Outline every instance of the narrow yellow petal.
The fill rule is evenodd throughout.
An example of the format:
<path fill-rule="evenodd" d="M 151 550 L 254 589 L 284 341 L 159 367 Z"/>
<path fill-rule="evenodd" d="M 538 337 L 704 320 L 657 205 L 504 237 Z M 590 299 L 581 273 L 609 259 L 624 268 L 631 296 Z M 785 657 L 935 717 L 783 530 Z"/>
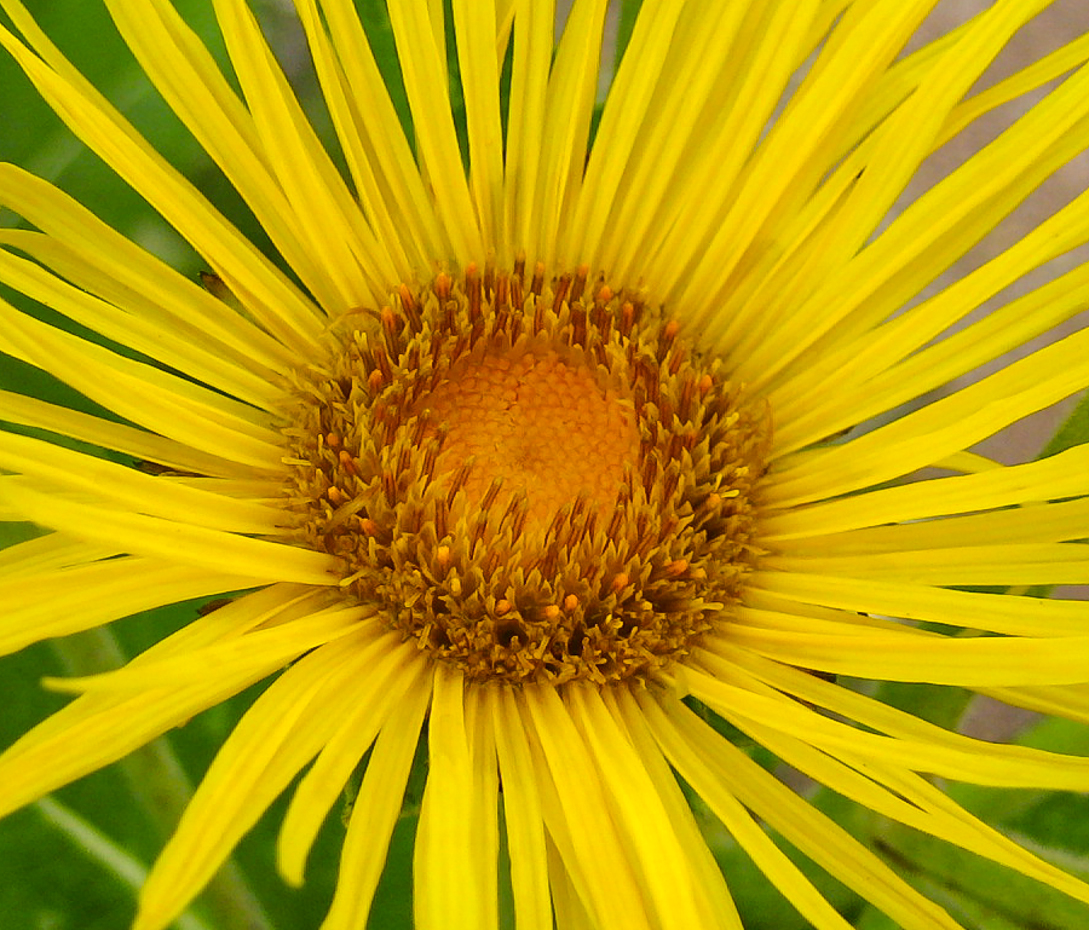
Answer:
<path fill-rule="evenodd" d="M 493 928 L 498 926 L 497 898 L 486 893 L 491 882 L 485 873 L 497 874 L 497 849 L 480 848 L 479 817 L 488 816 L 476 799 L 475 768 L 463 674 L 437 662 L 434 672 L 434 683 L 428 733 L 429 772 L 421 808 L 412 868 L 415 876 L 414 923 L 423 930 L 441 930 L 447 926 Z M 462 853 L 451 859 L 453 849 Z M 489 815 L 496 816 L 494 806 Z"/>
<path fill-rule="evenodd" d="M 731 791 L 729 781 L 718 778 L 698 750 L 666 716 L 652 695 L 645 693 L 638 696 L 638 709 L 630 711 L 630 715 L 641 714 L 660 749 L 680 775 L 715 813 L 730 834 L 774 884 L 786 892 L 793 906 L 818 930 L 845 930 L 849 925 L 812 885 L 758 824 Z M 717 741 L 722 739 L 718 734 L 708 733 L 706 738 Z M 625 703 L 636 700 L 633 696 L 625 696 Z M 734 920 L 740 925 L 735 913 Z"/>
<path fill-rule="evenodd" d="M 27 74 L 45 100 L 68 126 L 188 239 L 263 327 L 284 343 L 302 352 L 315 344 L 321 326 L 315 308 L 266 257 L 233 226 L 119 115 L 94 87 L 67 63 L 17 0 L 4 0 L 4 7 L 39 53 L 49 60 L 49 66 L 29 50 L 6 29 L 0 29 L 0 42 Z"/>
<path fill-rule="evenodd" d="M 1089 500 L 1080 499 L 1056 504 L 1041 503 L 1015 509 L 914 523 L 871 528 L 788 541 L 779 550 L 788 555 L 808 555 L 818 551 L 831 555 L 889 552 L 978 545 L 1001 546 L 1018 544 L 1062 542 L 1084 538 L 1089 521 Z"/>
<path fill-rule="evenodd" d="M 801 632 L 819 630 L 834 632 L 838 635 L 865 635 L 872 632 L 917 633 L 917 628 L 900 621 L 805 603 L 779 601 L 764 590 L 752 589 L 746 592 L 746 603 L 729 612 L 727 623 L 760 629 L 787 630 Z M 721 635 L 727 633 L 724 623 L 716 631 Z"/>
<path fill-rule="evenodd" d="M 955 136 L 971 122 L 1001 105 L 1016 99 L 1058 78 L 1089 60 L 1089 35 L 1084 35 L 1033 61 L 1020 70 L 963 101 L 950 115 L 943 132 L 936 142 L 935 149 Z"/>
<path fill-rule="evenodd" d="M 744 16 L 753 14 L 742 4 L 716 4 L 707 9 L 690 4 L 684 9 L 667 71 L 670 77 L 657 88 L 638 133 L 637 143 L 626 153 L 629 160 L 623 192 L 616 199 L 609 231 L 599 237 L 600 263 L 616 280 L 638 280 L 646 272 L 642 266 L 653 255 L 653 240 L 670 226 L 683 200 L 682 194 L 697 166 L 719 139 L 731 134 L 735 142 L 729 156 L 740 160 L 745 149 L 743 131 L 737 124 L 748 106 L 749 119 L 756 123 L 761 101 L 753 99 L 774 81 L 759 71 L 755 59 L 747 58 L 745 71 L 732 83 L 725 73 L 737 64 L 732 55 Z M 724 105 L 719 97 L 729 88 L 731 105 Z M 804 10 L 795 10 L 795 22 L 804 17 Z M 717 119 L 707 120 L 708 109 L 716 111 Z M 664 289 L 675 283 L 670 278 L 661 282 Z"/>
<path fill-rule="evenodd" d="M 127 359 L 100 346 L 41 323 L 0 300 L 0 349 L 59 377 L 86 396 L 130 420 L 190 446 L 266 471 L 278 469 L 282 454 L 279 435 L 267 426 L 259 425 L 257 412 L 214 392 L 147 365 Z"/>
<path fill-rule="evenodd" d="M 790 81 L 813 48 L 813 30 L 820 4 L 811 0 L 789 4 L 719 5 L 743 17 L 738 23 L 726 20 L 722 37 L 728 48 L 716 80 L 709 90 L 712 96 L 694 126 L 686 150 L 650 229 L 644 255 L 635 252 L 633 269 L 655 281 L 661 280 L 668 293 L 676 293 L 684 283 L 688 265 L 697 259 L 720 223 L 724 222 L 741 176 L 751 162 L 754 148 L 768 127 Z M 678 114 L 688 108 L 683 86 L 673 110 Z M 692 304 L 690 320 L 703 320 L 704 304 Z M 676 116 L 665 110 L 660 115 L 667 131 Z M 704 19 L 703 10 L 693 9 L 698 21 Z"/>
<path fill-rule="evenodd" d="M 678 700 L 670 699 L 664 709 L 669 722 L 659 725 L 656 735 L 667 734 L 670 725 L 710 769 L 709 788 L 727 784 L 738 800 L 780 833 L 802 852 L 845 884 L 856 890 L 906 930 L 964 930 L 945 911 L 912 888 L 870 850 L 730 743 L 721 737 Z M 789 899 L 802 893 L 804 887 L 797 877 L 781 873 L 785 884 L 784 891 Z M 654 714 L 653 699 L 648 696 L 640 702 L 649 715 Z M 826 919 L 825 926 L 835 926 Z"/>
<path fill-rule="evenodd" d="M 967 638 L 918 635 L 906 629 L 902 632 L 800 632 L 736 626 L 729 631 L 727 641 L 784 664 L 853 677 L 891 681 L 925 682 L 969 688 L 1073 684 L 1089 682 L 1089 635 L 1032 639 L 1024 637 L 989 637 Z"/>
<path fill-rule="evenodd" d="M 133 297 L 140 297 L 142 312 L 169 320 L 171 324 L 204 334 L 200 342 L 213 339 L 219 351 L 229 351 L 235 361 L 257 364 L 260 369 L 283 373 L 293 356 L 282 344 L 197 284 L 108 225 L 72 197 L 14 164 L 1 164 L 0 169 L 0 201 L 45 234 L 56 247 L 65 247 L 72 258 L 80 260 L 84 267 L 98 267 L 102 271 L 95 279 Z"/>
<path fill-rule="evenodd" d="M 499 779 L 490 696 L 478 685 L 465 690 L 466 730 L 473 770 L 472 813 L 469 822 L 469 848 L 480 865 L 480 894 L 485 904 L 483 919 L 477 926 L 484 930 L 500 930 L 499 897 Z"/>
<path fill-rule="evenodd" d="M 795 467 L 785 466 L 768 490 L 769 503 L 784 507 L 841 494 L 907 474 L 965 448 L 1001 430 L 1005 426 L 1072 395 L 1089 384 L 1089 330 L 1083 330 L 1046 347 L 949 396 L 839 446 L 824 449 Z"/>
<path fill-rule="evenodd" d="M 1038 125 L 1016 127 L 1001 138 L 1012 147 L 1009 152 L 997 141 L 913 204 L 867 247 L 862 248 L 931 149 L 947 114 L 1018 28 L 1047 3 L 997 3 L 941 57 L 915 90 L 867 139 L 867 160 L 832 223 L 823 229 L 825 255 L 812 270 L 819 285 L 803 295 L 787 287 L 772 303 L 737 311 L 747 321 L 759 313 L 766 325 L 741 331 L 735 321 L 730 353 L 742 360 L 740 378 L 762 385 L 827 332 L 835 339 L 844 339 L 845 321 L 862 329 L 884 318 L 891 311 L 873 295 L 902 270 L 905 263 L 969 215 L 977 204 L 987 202 L 1038 166 L 1038 155 L 1059 138 L 1072 155 L 1079 149 L 1069 129 L 1088 108 L 1055 103 L 1055 112 L 1044 106 L 1034 107 L 1026 122 L 1051 117 Z M 777 346 L 769 353 L 766 326 L 787 311 L 792 317 L 792 338 L 789 346 Z M 929 262 L 930 278 L 920 281 L 917 291 L 960 253 L 950 250 L 944 263 Z M 1073 102 L 1076 89 L 1055 94 Z M 942 187 L 954 187 L 957 193 L 942 197 Z M 898 289 L 887 289 L 895 293 L 897 306 L 903 299 Z"/>
<path fill-rule="evenodd" d="M 921 584 L 946 585 L 1001 585 L 1078 584 L 1089 581 L 1089 545 L 1077 543 L 1008 545 L 1000 546 L 964 546 L 957 548 L 934 547 L 922 550 L 823 557 L 770 556 L 762 563 L 767 570 L 839 576 Z"/>
<path fill-rule="evenodd" d="M 325 586 L 337 583 L 330 557 L 319 552 L 139 514 L 121 513 L 110 507 L 96 507 L 44 494 L 22 485 L 16 488 L 9 482 L 0 483 L 0 501 L 9 503 L 32 521 L 93 542 L 118 544 L 129 552 L 219 573 L 225 571 L 252 579 L 250 585 L 265 581 L 286 581 Z"/>
<path fill-rule="evenodd" d="M 165 466 L 172 469 L 220 478 L 236 474 L 245 467 L 224 459 L 203 453 L 186 445 L 149 432 L 48 403 L 37 398 L 0 390 L 0 417 L 9 422 L 45 430 Z"/>
<path fill-rule="evenodd" d="M 953 733 L 839 686 L 775 663 L 760 678 L 793 694 L 889 736 L 876 735 L 825 717 L 786 697 L 775 699 L 754 694 L 748 685 L 752 678 L 737 665 L 707 653 L 707 666 L 716 677 L 697 672 L 691 673 L 691 693 L 727 719 L 751 720 L 777 729 L 837 756 L 864 759 L 871 756 L 891 765 L 978 784 L 1012 787 L 1034 787 L 1084 791 L 1089 779 L 1089 759 L 1045 752 L 1025 747 L 994 744 Z"/>
<path fill-rule="evenodd" d="M 407 94 L 412 110 L 417 148 L 424 172 L 431 185 L 437 212 L 455 251 L 452 257 L 462 266 L 482 259 L 486 250 L 466 180 L 450 107 L 443 35 L 441 30 L 436 37 L 424 5 L 419 3 L 394 3 L 389 6 L 390 19 L 397 42 L 398 57 Z"/>
<path fill-rule="evenodd" d="M 0 549 L 0 577 L 7 581 L 37 574 L 44 574 L 105 559 L 123 553 L 116 545 L 91 544 L 62 533 L 45 533 L 39 536 Z"/>
<path fill-rule="evenodd" d="M 493 691 L 492 703 L 493 723 L 499 767 L 503 788 L 502 792 L 516 924 L 520 930 L 553 930 L 553 914 L 549 891 L 549 877 L 547 847 L 540 798 L 528 744 L 512 693 L 507 689 Z"/>
<path fill-rule="evenodd" d="M 142 611 L 195 598 L 239 590 L 252 585 L 252 580 L 244 577 L 141 558 L 126 557 L 66 567 L 56 564 L 69 549 L 53 549 L 49 558 L 37 561 L 35 573 L 23 573 L 11 579 L 6 570 L 0 584 L 0 600 L 5 606 L 0 618 L 0 655 L 15 652 L 34 642 L 91 628 Z"/>
<path fill-rule="evenodd" d="M 519 696 L 524 725 L 530 729 L 538 780 L 548 779 L 544 795 L 546 826 L 560 850 L 584 906 L 605 930 L 648 928 L 658 919 L 640 886 L 628 847 L 609 812 L 606 785 L 591 751 L 574 725 L 571 715 L 552 686 L 546 685 L 525 688 Z"/>
<path fill-rule="evenodd" d="M 330 909 L 320 930 L 365 930 L 374 892 L 384 868 L 390 840 L 402 809 L 402 800 L 431 696 L 431 689 L 426 677 L 407 691 L 393 709 L 372 750 L 362 782 L 354 803 L 341 856 L 340 872 Z"/>
<path fill-rule="evenodd" d="M 565 694 L 573 719 L 586 738 L 587 748 L 593 757 L 614 816 L 641 874 L 641 881 L 659 925 L 664 928 L 712 927 L 717 923 L 710 902 L 695 879 L 696 873 L 690 863 L 690 854 L 681 841 L 637 752 L 609 714 L 595 686 L 569 685 Z"/>
<path fill-rule="evenodd" d="M 578 200 L 573 211 L 562 261 L 567 262 L 574 256 L 596 268 L 600 265 L 601 244 L 612 224 L 611 212 L 621 190 L 629 160 L 640 149 L 642 130 L 652 96 L 657 89 L 684 4 L 678 0 L 665 0 L 646 7 L 637 18 L 623 59 L 613 79 L 598 129 L 599 144 L 591 150 Z M 624 186 L 624 191 L 640 200 L 647 195 L 642 188 Z"/>
<path fill-rule="evenodd" d="M 899 0 L 875 0 L 867 5 L 851 7 L 840 21 L 812 69 L 780 117 L 775 122 L 735 189 L 732 178 L 727 190 L 708 177 L 709 185 L 698 191 L 699 200 L 674 232 L 701 243 L 698 264 L 673 296 L 678 303 L 700 308 L 714 301 L 731 271 L 757 236 L 782 195 L 803 168 L 811 167 L 827 138 L 839 124 L 916 29 L 934 2 L 903 3 Z M 729 203 L 729 212 L 723 218 L 718 207 Z M 672 254 L 684 247 L 682 243 L 668 250 Z M 722 256 L 732 256 L 724 266 Z"/>
<path fill-rule="evenodd" d="M 553 843 L 548 843 L 548 869 L 552 900 L 555 911 L 555 926 L 573 930 L 598 930 L 600 925 L 592 919 L 583 901 L 575 887 L 574 877 L 569 873 L 560 854 Z"/>
<path fill-rule="evenodd" d="M 1031 688 L 998 688 L 980 689 L 980 693 L 1006 704 L 1027 709 L 1042 714 L 1066 718 L 1081 723 L 1089 723 L 1089 686 L 1076 685 L 1074 686 L 1051 686 Z"/>
<path fill-rule="evenodd" d="M 537 231 L 540 221 L 537 211 L 540 205 L 537 197 L 542 169 L 543 132 L 546 116 L 546 97 L 553 46 L 552 37 L 555 9 L 554 0 L 514 0 L 512 6 L 515 16 L 510 93 L 510 99 L 519 103 L 509 108 L 506 145 L 505 181 L 504 186 L 506 227 L 514 249 L 525 249 L 531 256 L 536 254 Z"/>
<path fill-rule="evenodd" d="M 950 285 L 945 290 L 870 332 L 821 354 L 770 392 L 768 401 L 784 420 L 783 434 L 776 437 L 776 455 L 805 445 L 936 388 L 1067 320 L 1083 308 L 1089 288 L 1089 273 L 1080 266 L 935 344 L 922 347 L 1026 274 L 1089 240 L 1089 195 L 1082 195 L 1044 221 L 996 258 Z M 865 393 L 860 409 L 858 394 Z"/>
<path fill-rule="evenodd" d="M 0 812 L 4 815 L 56 789 L 117 760 L 172 728 L 183 724 L 196 714 L 218 704 L 274 671 L 266 662 L 256 661 L 228 676 L 201 676 L 186 688 L 149 691 L 89 704 L 69 716 L 56 715 L 12 745 L 0 758 L 0 774 L 4 787 L 0 802 Z M 79 700 L 68 707 L 76 708 Z"/>
<path fill-rule="evenodd" d="M 249 708 L 220 749 L 183 814 L 176 831 L 154 865 L 141 892 L 133 930 L 164 930 L 208 881 L 239 840 L 303 766 L 324 746 L 342 717 L 344 688 L 366 671 L 376 637 L 370 625 L 355 636 L 346 637 L 309 653 L 284 672 Z"/>
<path fill-rule="evenodd" d="M 281 389 L 269 380 L 251 372 L 216 350 L 208 351 L 201 344 L 204 340 L 195 329 L 186 329 L 175 323 L 163 325 L 151 321 L 142 297 L 135 313 L 132 306 L 123 309 L 86 291 L 93 283 L 88 279 L 100 275 L 105 282 L 105 290 L 112 290 L 110 277 L 94 265 L 85 265 L 68 254 L 64 247 L 44 235 L 20 230 L 0 232 L 0 243 L 20 249 L 49 265 L 56 274 L 0 248 L 0 279 L 24 295 L 57 311 L 72 320 L 218 390 L 267 410 L 282 397 Z M 62 275 L 80 284 L 77 288 L 56 275 Z"/>
<path fill-rule="evenodd" d="M 161 93 L 238 190 L 289 264 L 326 309 L 350 304 L 334 279 L 338 261 L 345 269 L 355 266 L 347 247 L 347 237 L 330 232 L 325 249 L 315 250 L 310 245 L 315 240 L 314 211 L 321 201 L 306 203 L 293 195 L 292 180 L 283 176 L 275 139 L 270 142 L 261 122 L 262 111 L 260 101 L 252 114 L 243 105 L 216 66 L 209 53 L 170 4 L 154 0 L 139 7 L 111 0 L 111 13 L 126 40 Z M 231 20 L 221 13 L 220 19 L 232 41 L 229 52 L 232 64 L 242 80 L 244 92 L 250 97 L 253 58 L 239 54 Z M 282 89 L 270 80 L 264 87 L 271 93 Z M 290 137 L 299 135 L 300 123 Z"/>
<path fill-rule="evenodd" d="M 1089 889 L 1081 882 L 1031 853 L 966 811 L 926 779 L 912 772 L 868 760 L 864 769 L 859 771 L 797 739 L 778 733 L 771 727 L 749 724 L 749 731 L 758 741 L 788 764 L 869 809 L 919 830 L 1018 870 L 1082 900 L 1089 896 Z M 748 665 L 749 659 L 733 649 L 730 655 Z M 759 668 L 765 661 L 753 658 L 750 667 Z"/>
<path fill-rule="evenodd" d="M 343 77 L 343 88 L 333 84 L 330 75 L 322 77 L 326 97 L 362 201 L 375 216 L 371 224 L 390 240 L 398 239 L 411 269 L 429 269 L 435 257 L 454 254 L 449 240 L 438 219 L 356 11 L 352 0 L 320 0 L 320 16 L 314 0 L 300 0 L 297 6 L 313 46 L 322 15 L 328 26 L 330 41 Z M 314 54 L 320 77 L 323 59 L 320 48 Z"/>
<path fill-rule="evenodd" d="M 350 710 L 297 788 L 284 818 L 277 846 L 278 870 L 291 885 L 299 886 L 303 882 L 306 857 L 329 810 L 343 791 L 346 783 L 365 752 L 387 725 L 395 705 L 408 699 L 414 708 L 420 704 L 409 697 L 428 690 L 426 682 L 427 669 L 413 646 L 399 642 L 395 634 L 388 634 L 385 654 L 376 654 L 366 677 L 352 684 L 352 692 L 344 698 Z"/>
<path fill-rule="evenodd" d="M 496 50 L 497 14 L 494 0 L 453 0 L 452 9 L 462 90 L 464 97 L 468 143 L 470 188 L 478 224 L 484 241 L 494 248 L 509 241 L 502 226 L 503 170 L 503 143 L 499 95 L 500 64 Z M 498 259 L 505 264 L 512 260 L 509 250 Z"/>
<path fill-rule="evenodd" d="M 530 263 L 541 262 L 551 268 L 560 258 L 560 237 L 569 227 L 567 220 L 581 186 L 597 84 L 601 48 L 607 5 L 603 0 L 574 0 L 569 10 L 563 33 L 555 51 L 547 89 L 543 124 L 540 129 L 541 161 L 542 168 L 534 194 L 536 201 L 533 212 L 537 222 L 524 246 Z M 583 259 L 575 257 L 576 264 Z"/>
<path fill-rule="evenodd" d="M 183 655 L 189 651 L 220 641 L 244 635 L 248 631 L 263 624 L 270 624 L 306 616 L 319 608 L 320 592 L 297 585 L 271 585 L 236 598 L 225 605 L 196 618 L 176 632 L 150 647 L 127 664 L 134 668 L 166 657 Z M 129 699 L 129 695 L 110 693 L 89 693 L 79 697 L 43 721 L 21 738 L 6 751 L 6 756 L 12 758 L 30 752 L 49 752 L 48 744 L 58 739 L 63 741 L 67 734 L 78 732 L 85 726 L 97 727 L 95 720 Z M 224 691 L 224 699 L 235 692 Z"/>
<path fill-rule="evenodd" d="M 799 573 L 761 572 L 752 575 L 752 585 L 788 601 L 781 609 L 790 610 L 790 603 L 826 605 L 844 611 L 901 617 L 905 619 L 939 623 L 1005 634 L 1036 636 L 1067 636 L 1085 633 L 1089 622 L 1089 605 L 1083 601 L 1041 598 L 959 591 L 920 585 Z"/>
<path fill-rule="evenodd" d="M 158 687 L 184 688 L 203 676 L 210 674 L 232 674 L 253 664 L 264 664 L 273 669 L 284 667 L 300 655 L 354 632 L 358 633 L 363 624 L 374 612 L 364 604 L 346 607 L 332 607 L 272 628 L 258 630 L 237 638 L 190 650 L 185 653 L 89 676 L 45 679 L 47 686 L 55 690 L 72 693 L 99 691 L 136 692 L 153 691 Z"/>
<path fill-rule="evenodd" d="M 682 847 L 696 887 L 703 898 L 702 906 L 705 912 L 699 925 L 733 930 L 740 927 L 740 918 L 732 899 L 724 876 L 695 818 L 689 801 L 682 792 L 661 748 L 654 739 L 643 713 L 629 688 L 602 689 L 601 695 L 610 713 L 637 753 L 641 765 L 650 779 L 657 797 L 661 799 L 665 813 Z"/>
<path fill-rule="evenodd" d="M 231 62 L 247 101 L 261 146 L 260 153 L 287 199 L 287 212 L 299 226 L 304 251 L 314 258 L 322 308 L 329 314 L 382 300 L 388 288 L 396 282 L 396 273 L 382 242 L 366 224 L 356 202 L 318 138 L 260 30 L 250 7 L 238 0 L 215 0 L 214 5 Z M 323 247 L 314 250 L 312 243 L 320 241 Z"/>
<path fill-rule="evenodd" d="M 772 514 L 762 522 L 761 537 L 781 540 L 826 534 L 885 524 L 980 511 L 1037 501 L 1089 495 L 1089 446 L 1076 446 L 1068 450 L 1041 460 L 969 475 L 926 480 Z"/>
<path fill-rule="evenodd" d="M 0 432 L 0 468 L 31 477 L 33 484 L 89 493 L 100 503 L 112 503 L 118 507 L 212 529 L 248 534 L 273 534 L 286 518 L 281 510 L 167 480 L 97 457 L 73 451 L 61 446 L 12 433 Z"/>

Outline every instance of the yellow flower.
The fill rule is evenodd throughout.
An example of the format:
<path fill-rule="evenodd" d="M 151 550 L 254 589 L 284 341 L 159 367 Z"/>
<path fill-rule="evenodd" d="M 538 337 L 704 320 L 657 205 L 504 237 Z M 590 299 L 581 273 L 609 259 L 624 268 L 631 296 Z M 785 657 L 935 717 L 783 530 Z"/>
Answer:
<path fill-rule="evenodd" d="M 277 675 L 225 742 L 143 888 L 135 928 L 158 930 L 183 911 L 253 823 L 300 772 L 276 850 L 281 874 L 298 885 L 315 834 L 368 749 L 326 928 L 364 927 L 421 732 L 429 763 L 415 847 L 415 919 L 420 928 L 496 928 L 501 811 L 517 928 L 740 928 L 740 917 L 676 777 L 681 777 L 784 896 L 817 929 L 848 926 L 761 824 L 907 929 L 960 926 L 872 850 L 788 788 L 723 733 L 735 732 L 860 805 L 1088 901 L 1089 888 L 959 808 L 931 777 L 1013 788 L 1089 790 L 1089 759 L 972 740 L 870 697 L 850 679 L 954 685 L 1080 722 L 1089 719 L 1089 606 L 964 589 L 1089 581 L 1089 445 L 1029 463 L 1001 467 L 966 450 L 998 430 L 1089 386 L 1089 332 L 1080 329 L 916 410 L 905 405 L 1071 319 L 1089 300 L 1089 267 L 1079 267 L 951 332 L 1019 277 L 1089 239 L 1089 194 L 1079 196 L 997 257 L 933 294 L 925 289 L 1048 176 L 1089 144 L 1089 38 L 1084 36 L 975 96 L 966 95 L 999 51 L 1046 3 L 1000 1 L 931 45 L 900 55 L 933 4 L 924 0 L 645 3 L 590 141 L 607 3 L 575 0 L 556 48 L 549 0 L 453 0 L 451 25 L 436 2 L 391 0 L 388 8 L 413 129 L 407 139 L 350 1 L 295 0 L 346 170 L 321 146 L 243 0 L 213 0 L 240 94 L 167 0 L 105 0 L 145 73 L 252 210 L 277 255 L 266 257 L 161 157 L 61 55 L 17 0 L 0 0 L 14 26 L 0 40 L 64 121 L 183 236 L 211 270 L 205 290 L 117 233 L 59 190 L 12 165 L 0 165 L 0 202 L 34 227 L 3 230 L 0 281 L 106 338 L 102 346 L 0 304 L 0 350 L 59 378 L 116 416 L 102 419 L 11 392 L 0 394 L 0 419 L 129 456 L 135 467 L 16 431 L 0 433 L 1 515 L 52 530 L 0 554 L 0 645 L 6 652 L 165 604 L 245 590 L 112 673 L 53 683 L 81 695 L 0 757 L 0 811 L 8 812 L 106 764 L 268 675 Z M 1069 73 L 1006 131 L 882 225 L 921 162 L 979 116 Z M 464 154 L 447 77 L 446 30 L 452 28 L 464 107 Z"/>

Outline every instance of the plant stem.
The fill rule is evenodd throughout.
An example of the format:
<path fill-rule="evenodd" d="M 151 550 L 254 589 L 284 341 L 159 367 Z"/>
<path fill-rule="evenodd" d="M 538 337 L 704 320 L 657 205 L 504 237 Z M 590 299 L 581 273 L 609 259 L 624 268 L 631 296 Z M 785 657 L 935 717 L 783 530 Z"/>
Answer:
<path fill-rule="evenodd" d="M 58 801 L 50 797 L 39 799 L 34 805 L 49 825 L 67 836 L 80 850 L 115 876 L 135 893 L 139 891 L 147 876 L 147 868 L 92 824 Z M 185 913 L 175 923 L 176 930 L 213 930 L 210 926 L 191 913 Z"/>

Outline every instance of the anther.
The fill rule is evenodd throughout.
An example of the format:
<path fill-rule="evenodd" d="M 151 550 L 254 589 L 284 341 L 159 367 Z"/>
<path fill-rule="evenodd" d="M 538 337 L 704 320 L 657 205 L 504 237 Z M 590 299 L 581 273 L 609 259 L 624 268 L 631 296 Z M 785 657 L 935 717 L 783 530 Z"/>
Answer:
<path fill-rule="evenodd" d="M 342 468 L 354 477 L 358 477 L 360 473 L 356 464 L 350 453 L 345 449 L 340 449 L 338 453 L 338 460 Z"/>
<path fill-rule="evenodd" d="M 297 410 L 284 430 L 289 508 L 301 516 L 291 541 L 327 553 L 338 567 L 340 597 L 372 608 L 435 661 L 451 663 L 472 680 L 605 682 L 662 673 L 738 602 L 743 576 L 756 558 L 752 496 L 763 471 L 770 433 L 767 411 L 742 402 L 743 391 L 701 366 L 675 320 L 661 320 L 660 308 L 645 307 L 637 292 L 609 286 L 584 265 L 554 274 L 539 262 L 528 277 L 523 256 L 507 275 L 488 263 L 438 275 L 425 286 L 399 285 L 385 306 L 353 308 L 329 327 L 330 360 L 310 360 L 298 373 Z"/>

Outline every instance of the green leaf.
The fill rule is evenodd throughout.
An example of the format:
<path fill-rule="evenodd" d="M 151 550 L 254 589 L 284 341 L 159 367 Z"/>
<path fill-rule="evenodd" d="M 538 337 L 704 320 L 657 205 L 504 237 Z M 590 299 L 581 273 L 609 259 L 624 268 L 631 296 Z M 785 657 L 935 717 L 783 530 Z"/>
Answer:
<path fill-rule="evenodd" d="M 970 930 L 1002 930 L 1008 928 L 1043 930 L 1068 930 L 1089 925 L 1089 906 L 1015 871 L 898 824 L 887 823 L 880 831 L 875 841 L 900 875 L 945 908 Z M 1042 858 L 1062 861 L 1062 866 L 1083 876 L 1089 876 L 1089 861 L 1058 853 L 1028 841 Z"/>
<path fill-rule="evenodd" d="M 614 72 L 618 67 L 629 43 L 643 0 L 621 0 L 617 31 Z"/>
<path fill-rule="evenodd" d="M 1089 441 L 1089 392 L 1081 398 L 1073 411 L 1055 434 L 1049 441 L 1041 452 L 1039 458 L 1045 458 Z"/>
<path fill-rule="evenodd" d="M 888 705 L 912 714 L 917 717 L 948 729 L 955 729 L 974 695 L 967 689 L 921 683 L 901 682 L 880 682 L 871 696 Z"/>
<path fill-rule="evenodd" d="M 989 823 L 1003 826 L 1012 825 L 1024 830 L 1029 836 L 1036 836 L 1033 825 L 1038 807 L 1055 798 L 1082 798 L 1071 794 L 1034 789 L 1013 789 L 963 784 L 951 784 L 947 790 L 950 796 L 969 811 Z M 1045 718 L 1025 731 L 1017 740 L 1018 744 L 1055 752 L 1077 755 L 1089 755 L 1089 729 L 1084 724 L 1058 718 Z M 1069 847 L 1076 851 L 1089 851 L 1089 819 L 1084 819 L 1079 823 L 1071 823 L 1067 826 L 1073 831 L 1083 824 L 1085 829 L 1079 832 Z M 1040 836 L 1036 838 L 1047 841 L 1047 837 Z"/>

